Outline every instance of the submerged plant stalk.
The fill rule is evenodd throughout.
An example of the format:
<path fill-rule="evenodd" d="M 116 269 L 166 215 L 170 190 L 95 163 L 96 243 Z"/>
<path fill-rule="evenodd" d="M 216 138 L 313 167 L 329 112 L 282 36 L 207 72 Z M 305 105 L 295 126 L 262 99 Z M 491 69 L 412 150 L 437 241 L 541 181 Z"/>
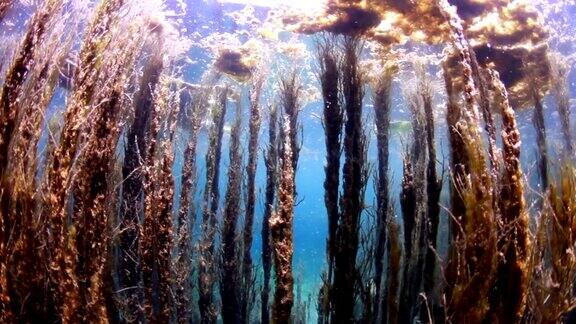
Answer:
<path fill-rule="evenodd" d="M 343 168 L 343 191 L 340 201 L 340 225 L 337 231 L 337 239 L 335 257 L 334 282 L 330 292 L 331 303 L 334 308 L 332 320 L 344 323 L 352 321 L 354 316 L 356 277 L 356 260 L 359 244 L 359 226 L 360 218 L 363 208 L 363 189 L 366 184 L 365 173 L 365 138 L 362 127 L 362 101 L 364 96 L 362 75 L 359 69 L 359 58 L 362 47 L 360 40 L 354 37 L 346 37 L 343 44 L 344 50 L 342 68 L 342 74 L 343 92 L 345 103 L 346 120 L 344 128 L 344 148 L 345 160 Z"/>
<path fill-rule="evenodd" d="M 494 90 L 494 102 L 502 116 L 503 169 L 502 183 L 500 187 L 498 200 L 500 207 L 500 216 L 499 241 L 498 248 L 504 259 L 499 262 L 494 294 L 498 298 L 493 307 L 494 319 L 501 323 L 519 322 L 522 317 L 527 295 L 528 277 L 528 270 L 527 266 L 530 246 L 528 216 L 525 206 L 520 159 L 520 133 L 517 126 L 514 111 L 509 105 L 507 92 L 496 71 L 490 73 Z"/>
<path fill-rule="evenodd" d="M 176 275 L 176 304 L 178 321 L 181 323 L 188 323 L 191 316 L 192 274 L 192 252 L 191 235 L 190 231 L 193 229 L 196 212 L 194 209 L 194 195 L 196 191 L 197 180 L 196 173 L 196 154 L 198 141 L 198 137 L 206 108 L 206 103 L 208 99 L 209 91 L 202 89 L 197 95 L 192 104 L 192 108 L 190 122 L 190 134 L 188 140 L 188 144 L 184 153 L 184 164 L 182 170 L 180 201 L 178 216 L 177 243 L 178 249 L 178 254 L 175 267 Z"/>
<path fill-rule="evenodd" d="M 97 58 L 109 44 L 111 28 L 117 21 L 117 16 L 125 1 L 120 0 L 104 0 L 99 6 L 94 15 L 85 35 L 85 40 L 80 51 L 78 68 L 75 74 L 75 78 L 64 116 L 64 124 L 60 138 L 60 142 L 52 156 L 52 164 L 48 172 L 48 191 L 46 204 L 52 233 L 53 256 L 50 268 L 52 280 L 58 285 L 57 294 L 58 307 L 64 322 L 75 321 L 78 315 L 78 308 L 81 304 L 78 280 L 75 275 L 76 259 L 76 228 L 68 226 L 66 209 L 71 173 L 72 163 L 77 152 L 82 126 L 86 118 L 102 66 L 98 62 Z"/>
<path fill-rule="evenodd" d="M 374 304 L 377 308 L 377 314 L 387 313 L 383 309 L 387 306 L 386 301 L 381 296 L 381 285 L 384 269 L 384 257 L 386 250 L 386 234 L 388 225 L 388 215 L 390 210 L 389 181 L 388 168 L 389 170 L 389 152 L 391 108 L 391 96 L 392 82 L 396 69 L 395 64 L 385 64 L 383 73 L 379 78 L 376 85 L 374 95 L 374 112 L 376 129 L 378 157 L 377 176 L 376 199 L 377 208 L 376 213 L 377 233 L 374 254 L 374 281 L 375 285 Z"/>
<path fill-rule="evenodd" d="M 230 139 L 228 179 L 228 185 L 225 200 L 225 205 L 223 213 L 222 234 L 222 261 L 220 289 L 222 304 L 222 318 L 224 323 L 229 324 L 242 323 L 242 314 L 240 306 L 241 288 L 248 289 L 240 284 L 240 266 L 237 248 L 236 229 L 238 218 L 240 214 L 241 204 L 240 198 L 241 192 L 242 178 L 240 173 L 241 169 L 242 158 L 240 148 L 240 134 L 242 123 L 242 108 L 239 97 L 236 106 L 236 118 L 231 130 Z"/>
<path fill-rule="evenodd" d="M 276 286 L 273 313 L 273 323 L 284 324 L 290 323 L 292 307 L 294 300 L 294 295 L 293 288 L 294 282 L 292 270 L 293 242 L 292 223 L 294 210 L 294 174 L 292 148 L 290 122 L 289 118 L 285 118 L 284 122 L 281 167 L 278 190 L 278 207 L 276 211 L 272 213 L 269 222 L 274 260 L 276 277 Z"/>
<path fill-rule="evenodd" d="M 214 281 L 214 273 L 215 269 L 214 256 L 215 245 L 214 240 L 216 235 L 217 225 L 216 218 L 218 210 L 219 200 L 219 180 L 221 153 L 222 140 L 227 103 L 228 89 L 222 89 L 219 93 L 219 99 L 218 106 L 212 108 L 212 120 L 213 124 L 209 138 L 209 147 L 206 157 L 206 181 L 204 193 L 202 227 L 202 235 L 199 248 L 200 254 L 198 282 L 199 288 L 199 299 L 198 304 L 201 317 L 201 322 L 205 324 L 211 323 L 215 323 L 217 315 L 212 293 Z"/>
<path fill-rule="evenodd" d="M 246 189 L 247 193 L 245 217 L 244 223 L 243 246 L 242 279 L 243 285 L 241 303 L 241 318 L 243 323 L 250 323 L 250 302 L 252 299 L 251 287 L 253 287 L 252 270 L 253 265 L 251 252 L 253 236 L 253 227 L 256 198 L 256 185 L 255 180 L 258 158 L 258 140 L 261 123 L 260 106 L 259 102 L 263 79 L 260 76 L 254 83 L 250 96 L 250 113 L 249 132 L 248 155 L 248 163 L 246 167 L 247 181 L 247 185 Z"/>
<path fill-rule="evenodd" d="M 334 256 L 336 252 L 336 232 L 338 225 L 340 214 L 338 206 L 340 175 L 341 137 L 343 121 L 343 113 L 339 98 L 339 85 L 340 75 L 337 58 L 331 47 L 333 44 L 326 40 L 318 45 L 318 54 L 320 62 L 320 78 L 324 103 L 323 116 L 323 125 L 325 134 L 326 156 L 325 176 L 324 185 L 324 202 L 327 210 L 328 226 L 327 251 L 328 267 L 328 273 L 327 280 L 331 283 L 334 270 Z"/>
<path fill-rule="evenodd" d="M 274 106 L 270 109 L 268 137 L 268 148 L 265 159 L 266 171 L 266 179 L 265 200 L 264 213 L 262 221 L 261 240 L 262 238 L 262 264 L 264 276 L 261 297 L 261 320 L 262 324 L 268 324 L 270 319 L 269 304 L 270 279 L 272 264 L 272 256 L 270 236 L 270 230 L 269 221 L 273 211 L 275 194 L 278 163 L 277 150 L 277 137 L 276 130 L 278 122 L 277 110 Z"/>
<path fill-rule="evenodd" d="M 146 137 L 150 117 L 150 112 L 154 93 L 159 82 L 160 76 L 164 67 L 162 55 L 162 38 L 158 37 L 158 41 L 152 41 L 151 45 L 153 52 L 144 67 L 143 74 L 139 83 L 139 91 L 135 94 L 134 105 L 134 118 L 127 132 L 122 173 L 123 177 L 120 213 L 122 231 L 120 235 L 119 260 L 118 264 L 120 269 L 118 275 L 120 288 L 138 287 L 140 282 L 139 249 L 139 239 L 140 219 L 143 212 L 142 208 L 143 198 L 142 194 L 143 186 L 143 163 L 146 157 L 147 148 Z M 142 313 L 140 303 L 142 293 L 139 288 L 126 290 L 126 312 L 125 316 L 127 320 L 142 320 Z"/>

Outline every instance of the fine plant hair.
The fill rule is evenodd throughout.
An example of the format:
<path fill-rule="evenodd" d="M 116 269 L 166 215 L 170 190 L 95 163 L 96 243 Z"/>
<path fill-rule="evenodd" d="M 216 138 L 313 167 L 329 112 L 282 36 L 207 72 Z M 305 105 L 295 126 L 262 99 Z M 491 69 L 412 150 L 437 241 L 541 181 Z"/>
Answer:
<path fill-rule="evenodd" d="M 147 41 L 150 48 L 150 55 L 144 63 L 143 71 L 139 83 L 139 88 L 134 97 L 134 114 L 126 135 L 122 171 L 123 178 L 120 211 L 121 226 L 118 265 L 120 270 L 118 276 L 120 289 L 126 289 L 125 298 L 125 307 L 126 311 L 122 316 L 128 320 L 141 320 L 143 315 L 139 304 L 143 292 L 138 288 L 140 281 L 140 272 L 138 259 L 140 219 L 143 212 L 143 163 L 147 150 L 146 135 L 153 98 L 152 97 L 159 82 L 160 76 L 164 68 L 162 53 L 163 47 L 162 33 L 158 28 L 149 37 Z"/>
<path fill-rule="evenodd" d="M 448 22 L 451 31 L 452 51 L 449 56 L 455 60 L 451 66 L 448 60 L 443 63 L 446 91 L 448 99 L 447 120 L 452 157 L 451 165 L 452 177 L 452 200 L 448 262 L 445 271 L 446 282 L 445 291 L 447 320 L 455 322 L 469 321 L 476 322 L 482 321 L 488 310 L 488 296 L 494 275 L 497 251 L 492 179 L 486 163 L 486 158 L 483 151 L 484 146 L 479 127 L 479 115 L 476 97 L 476 86 L 472 77 L 472 67 L 470 49 L 466 40 L 460 19 L 449 8 L 448 2 L 443 0 L 439 4 L 439 9 Z"/>
<path fill-rule="evenodd" d="M 240 135 L 242 124 L 242 107 L 239 95 L 236 104 L 235 117 L 235 121 L 231 129 L 229 155 L 228 182 L 223 213 L 223 221 L 221 227 L 221 243 L 222 263 L 221 267 L 220 292 L 222 304 L 222 318 L 224 323 L 241 323 L 240 295 L 242 286 L 240 280 L 240 264 L 236 247 L 237 243 L 237 234 L 236 229 L 238 220 L 241 210 L 241 192 L 242 178 L 240 166 L 242 162 L 242 156 L 240 146 Z"/>
<path fill-rule="evenodd" d="M 48 171 L 48 177 L 46 203 L 46 212 L 50 218 L 52 254 L 50 269 L 51 280 L 57 285 L 56 298 L 59 311 L 64 322 L 74 321 L 78 314 L 78 308 L 81 304 L 78 280 L 75 274 L 76 260 L 76 231 L 74 226 L 68 226 L 66 209 L 69 195 L 69 187 L 72 177 L 72 165 L 78 149 L 82 127 L 86 121 L 91 102 L 94 97 L 98 79 L 103 66 L 98 64 L 97 58 L 110 46 L 112 27 L 118 20 L 118 13 L 123 6 L 124 2 L 120 0 L 106 0 L 100 4 L 87 28 L 79 55 L 79 62 L 75 77 L 64 115 L 64 123 L 60 136 L 59 143 L 55 148 L 51 158 L 52 164 Z"/>
<path fill-rule="evenodd" d="M 568 84 L 568 78 L 570 71 L 569 66 L 558 52 L 553 54 L 549 55 L 549 62 L 551 70 L 552 90 L 552 94 L 554 98 L 556 106 L 556 109 L 560 117 L 561 126 L 566 156 L 572 156 L 574 149 L 574 144 L 572 138 L 570 122 L 570 94 Z"/>
<path fill-rule="evenodd" d="M 174 182 L 172 174 L 172 166 L 174 158 L 172 146 L 177 113 L 176 109 L 179 105 L 179 93 L 171 91 L 168 76 L 163 74 L 154 94 L 154 98 L 150 112 L 150 124 L 147 136 L 147 149 L 144 168 L 144 218 L 141 230 L 140 253 L 145 300 L 144 309 L 146 317 L 149 321 L 168 322 L 172 316 L 172 261 L 171 254 L 173 246 L 172 227 L 172 207 L 174 192 Z"/>
<path fill-rule="evenodd" d="M 32 67 L 32 64 L 39 54 L 38 49 L 46 39 L 47 32 L 53 22 L 57 12 L 61 9 L 62 1 L 58 0 L 48 1 L 32 16 L 31 20 L 12 62 L 6 72 L 0 94 L 0 174 L 1 178 L 0 189 L 2 193 L 0 211 L 0 321 L 9 322 L 14 320 L 14 315 L 11 309 L 9 271 L 8 259 L 11 248 L 9 232 L 13 229 L 17 220 L 11 218 L 8 211 L 9 207 L 10 187 L 7 182 L 6 171 L 9 157 L 8 153 L 15 127 L 21 111 L 19 98 L 25 89 L 24 84 Z M 5 2 L 0 7 L 2 17 L 11 2 Z"/>
<path fill-rule="evenodd" d="M 190 298 L 192 294 L 192 248 L 191 235 L 190 231 L 194 228 L 194 222 L 196 214 L 194 207 L 194 196 L 196 191 L 197 181 L 197 157 L 196 153 L 197 149 L 198 139 L 202 121 L 206 112 L 208 97 L 210 94 L 210 86 L 198 91 L 191 104 L 190 131 L 188 143 L 184 152 L 183 161 L 180 198 L 180 204 L 178 212 L 177 245 L 177 258 L 175 262 L 176 307 L 177 311 L 177 318 L 180 323 L 186 323 L 190 320 L 191 314 L 190 310 L 192 306 Z M 206 82 L 212 86 L 217 77 Z"/>
<path fill-rule="evenodd" d="M 250 323 L 250 301 L 256 296 L 250 296 L 251 288 L 253 262 L 251 252 L 253 237 L 253 228 L 256 198 L 256 175 L 258 159 L 258 142 L 261 124 L 260 101 L 261 91 L 264 79 L 264 75 L 257 75 L 253 81 L 252 88 L 250 92 L 250 112 L 249 129 L 248 152 L 248 160 L 246 168 L 247 181 L 246 190 L 246 202 L 243 233 L 242 272 L 242 281 L 241 312 L 241 317 L 243 323 Z"/>
<path fill-rule="evenodd" d="M 557 181 L 551 185 L 544 202 L 538 221 L 535 240 L 531 254 L 529 279 L 530 285 L 530 292 L 524 319 L 530 323 L 542 323 L 563 322 L 566 315 L 576 307 L 576 298 L 574 294 L 574 282 L 576 278 L 576 262 L 574 254 L 574 247 L 576 243 L 576 219 L 574 211 L 576 207 L 576 169 L 572 161 L 567 161 L 561 166 L 557 177 Z"/>
<path fill-rule="evenodd" d="M 386 250 L 386 240 L 388 217 L 390 209 L 389 178 L 389 151 L 391 110 L 392 88 L 392 81 L 397 69 L 396 64 L 390 62 L 384 64 L 384 71 L 376 81 L 373 94 L 378 158 L 376 188 L 376 231 L 374 262 L 374 281 L 375 291 L 373 303 L 376 308 L 376 314 L 382 314 L 386 304 L 385 300 L 381 297 L 382 286 L 381 286 L 384 270 L 384 258 Z"/>
<path fill-rule="evenodd" d="M 217 312 L 213 299 L 213 288 L 215 277 L 214 260 L 216 228 L 217 224 L 216 218 L 219 205 L 219 184 L 220 166 L 222 141 L 227 104 L 228 88 L 219 89 L 217 94 L 218 100 L 217 106 L 211 107 L 212 121 L 209 138 L 209 148 L 206 154 L 206 178 L 203 201 L 202 212 L 201 237 L 199 245 L 199 272 L 198 276 L 199 296 L 198 304 L 202 323 L 215 323 Z"/>
<path fill-rule="evenodd" d="M 521 319 L 526 301 L 528 281 L 528 263 L 530 247 L 528 216 L 524 200 L 523 177 L 520 162 L 520 134 L 516 123 L 515 114 L 509 103 L 506 89 L 502 83 L 497 72 L 489 70 L 487 74 L 490 78 L 489 84 L 493 89 L 493 104 L 502 117 L 502 140 L 503 146 L 501 182 L 497 199 L 499 204 L 498 235 L 498 251 L 503 257 L 499 262 L 496 274 L 496 279 L 492 294 L 497 300 L 491 302 L 491 312 L 494 320 L 503 323 L 517 322 Z"/>
<path fill-rule="evenodd" d="M 280 158 L 281 170 L 278 181 L 278 206 L 272 213 L 269 220 L 271 244 L 276 276 L 274 303 L 272 315 L 272 323 L 285 324 L 291 323 L 291 318 L 292 308 L 294 301 L 294 280 L 292 270 L 293 242 L 293 230 L 292 226 L 294 210 L 294 177 L 295 171 L 293 167 L 293 161 L 290 124 L 292 124 L 289 117 L 285 117 L 283 123 L 281 159 Z M 284 89 L 289 91 L 292 89 Z"/>
<path fill-rule="evenodd" d="M 319 77 L 321 85 L 324 106 L 323 111 L 323 126 L 325 134 L 326 156 L 325 176 L 324 185 L 324 201 L 327 212 L 328 223 L 327 254 L 328 268 L 326 281 L 332 282 L 334 267 L 334 256 L 336 249 L 336 232 L 338 225 L 340 215 L 338 205 L 340 176 L 341 138 L 343 122 L 343 111 L 341 106 L 339 82 L 341 77 L 338 65 L 339 59 L 332 47 L 334 39 L 326 38 L 317 42 L 317 54 L 320 65 Z M 328 299 L 323 302 L 325 308 L 329 308 Z M 328 309 L 324 309 L 324 313 L 327 313 Z"/>
<path fill-rule="evenodd" d="M 277 140 L 278 110 L 275 106 L 270 107 L 268 129 L 268 148 L 265 155 L 266 175 L 265 201 L 261 232 L 262 248 L 263 283 L 261 297 L 261 320 L 262 324 L 268 324 L 270 319 L 269 304 L 270 278 L 272 263 L 272 253 L 271 249 L 269 220 L 273 210 L 277 180 L 278 157 L 278 153 L 277 149 L 278 145 Z"/>
<path fill-rule="evenodd" d="M 343 51 L 342 70 L 342 89 L 344 100 L 344 110 L 346 114 L 343 143 L 345 159 L 343 170 L 343 191 L 340 200 L 340 222 L 337 230 L 336 247 L 334 258 L 334 281 L 330 290 L 330 298 L 333 309 L 331 320 L 338 322 L 348 322 L 353 320 L 355 304 L 356 270 L 356 259 L 359 243 L 359 225 L 363 206 L 362 195 L 363 189 L 366 185 L 365 173 L 366 161 L 366 140 L 362 125 L 362 103 L 364 95 L 363 77 L 358 64 L 363 45 L 357 37 L 345 36 L 342 42 Z"/>

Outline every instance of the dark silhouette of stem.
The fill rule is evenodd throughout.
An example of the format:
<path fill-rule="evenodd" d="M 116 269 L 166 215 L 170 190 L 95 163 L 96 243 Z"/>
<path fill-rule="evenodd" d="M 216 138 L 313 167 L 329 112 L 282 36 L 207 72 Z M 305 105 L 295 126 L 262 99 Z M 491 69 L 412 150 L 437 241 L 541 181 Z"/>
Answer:
<path fill-rule="evenodd" d="M 261 233 L 262 239 L 262 263 L 264 276 L 261 297 L 261 320 L 262 324 L 268 324 L 270 319 L 269 304 L 270 279 L 271 271 L 272 259 L 270 241 L 270 231 L 269 222 L 273 209 L 275 194 L 277 171 L 277 136 L 276 132 L 277 124 L 277 108 L 271 107 L 269 119 L 268 144 L 268 148 L 265 159 L 266 172 L 265 206 L 262 224 L 262 229 Z"/>
<path fill-rule="evenodd" d="M 253 236 L 253 227 L 256 196 L 256 185 L 255 180 L 258 158 L 258 141 L 261 123 L 260 105 L 259 102 L 263 79 L 254 80 L 254 84 L 250 96 L 250 112 L 249 131 L 248 154 L 248 163 L 246 167 L 247 183 L 246 189 L 247 193 L 243 239 L 244 242 L 243 247 L 242 277 L 243 285 L 241 303 L 241 318 L 244 323 L 250 323 L 250 306 L 252 281 L 252 257 L 251 252 Z"/>
<path fill-rule="evenodd" d="M 201 322 L 204 324 L 215 323 L 217 315 L 213 299 L 213 285 L 215 278 L 215 271 L 214 254 L 215 244 L 214 240 L 216 233 L 216 219 L 219 203 L 219 180 L 221 153 L 222 140 L 227 103 L 228 89 L 221 89 L 219 95 L 219 99 L 218 106 L 212 108 L 212 117 L 213 125 L 210 132 L 209 145 L 209 149 L 206 156 L 206 183 L 204 193 L 202 228 L 202 235 L 199 248 L 200 252 L 199 274 L 198 279 L 199 283 L 199 309 L 201 317 Z"/>
<path fill-rule="evenodd" d="M 240 212 L 240 199 L 242 179 L 240 166 L 242 162 L 240 147 L 240 135 L 242 120 L 242 111 L 240 101 L 237 102 L 236 119 L 231 131 L 229 155 L 228 183 L 223 214 L 222 233 L 222 264 L 220 290 L 222 305 L 222 318 L 224 323 L 229 324 L 242 323 L 242 311 L 240 307 L 240 289 L 242 286 L 240 283 L 240 265 L 236 247 L 237 242 L 236 237 L 236 228 L 238 219 Z"/>

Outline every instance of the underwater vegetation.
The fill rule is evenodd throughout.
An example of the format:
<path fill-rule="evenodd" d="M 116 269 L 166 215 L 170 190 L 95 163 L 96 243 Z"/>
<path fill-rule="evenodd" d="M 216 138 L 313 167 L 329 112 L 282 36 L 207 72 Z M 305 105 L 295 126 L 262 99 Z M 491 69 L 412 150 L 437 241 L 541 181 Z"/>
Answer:
<path fill-rule="evenodd" d="M 87 2 L 68 0 L 0 1 L 0 262 L 0 323 L 572 323 L 576 317 L 576 161 L 573 138 L 574 70 L 576 40 L 559 37 L 549 12 L 576 12 L 575 4 L 500 0 L 362 0 L 329 0 L 302 13 L 292 6 L 258 7 L 238 4 L 251 1 L 180 1 L 176 9 L 163 1 L 102 0 Z M 214 5 L 221 21 L 188 30 L 185 19 L 196 22 Z M 301 240 L 301 220 L 318 217 L 313 223 L 314 242 Z M 321 259 L 321 269 L 309 271 L 311 259 Z M 302 208 L 312 200 L 314 213 Z"/>

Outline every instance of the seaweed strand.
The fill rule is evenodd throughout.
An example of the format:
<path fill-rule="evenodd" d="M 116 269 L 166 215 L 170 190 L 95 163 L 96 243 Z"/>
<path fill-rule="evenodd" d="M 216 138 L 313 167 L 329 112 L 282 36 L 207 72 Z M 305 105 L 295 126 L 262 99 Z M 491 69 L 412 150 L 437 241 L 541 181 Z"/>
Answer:
<path fill-rule="evenodd" d="M 260 106 L 259 102 L 263 79 L 260 76 L 254 83 L 250 96 L 250 112 L 249 131 L 248 154 L 248 162 L 246 167 L 247 181 L 247 188 L 246 186 L 247 195 L 243 234 L 243 249 L 242 276 L 243 286 L 241 302 L 241 312 L 242 322 L 246 323 L 250 323 L 250 303 L 251 297 L 250 295 L 252 283 L 252 257 L 251 253 L 253 233 L 253 228 L 256 194 L 256 185 L 255 180 L 258 158 L 258 141 L 261 123 Z"/>
<path fill-rule="evenodd" d="M 341 214 L 340 219 L 340 225 L 337 231 L 337 246 L 334 260 L 335 264 L 334 281 L 330 294 L 331 302 L 334 308 L 332 320 L 338 323 L 347 323 L 353 320 L 356 282 L 356 259 L 359 243 L 359 225 L 361 213 L 363 209 L 362 192 L 366 184 L 364 175 L 365 161 L 365 137 L 362 130 L 362 102 L 364 93 L 362 77 L 358 65 L 362 44 L 358 38 L 352 37 L 346 37 L 343 44 L 344 50 L 342 73 L 343 93 L 345 101 L 344 109 L 346 113 L 346 121 L 344 127 L 344 148 L 345 160 L 343 168 L 343 193 L 340 199 Z"/>
<path fill-rule="evenodd" d="M 238 218 L 240 214 L 241 204 L 240 198 L 241 192 L 242 178 L 240 173 L 241 169 L 242 158 L 240 148 L 240 134 L 242 122 L 242 107 L 239 97 L 236 106 L 236 118 L 231 130 L 230 139 L 228 178 L 228 183 L 223 214 L 221 252 L 222 250 L 222 268 L 221 273 L 220 291 L 222 303 L 222 319 L 225 324 L 241 323 L 243 315 L 241 311 L 239 298 L 241 297 L 240 284 L 239 260 L 236 247 L 237 243 L 236 235 L 237 235 L 236 229 Z"/>
<path fill-rule="evenodd" d="M 294 202 L 294 174 L 291 136 L 290 119 L 285 116 L 283 134 L 283 145 L 281 162 L 282 168 L 280 175 L 278 190 L 278 209 L 272 213 L 269 222 L 276 277 L 276 286 L 273 313 L 273 322 L 280 324 L 289 324 L 294 300 L 294 294 L 293 289 L 294 281 L 292 271 L 293 241 L 292 227 Z"/>
<path fill-rule="evenodd" d="M 389 166 L 390 127 L 391 113 L 391 98 L 392 80 L 397 68 L 394 64 L 385 64 L 383 73 L 377 82 L 374 93 L 374 112 L 376 129 L 378 157 L 376 199 L 377 207 L 376 214 L 377 230 L 374 257 L 374 280 L 375 286 L 374 305 L 378 305 L 377 314 L 385 314 L 387 305 L 384 299 L 380 297 L 381 291 L 381 286 L 384 269 L 384 257 L 386 250 L 386 235 L 388 224 L 388 214 L 390 210 L 389 181 L 389 176 L 388 172 Z"/>
<path fill-rule="evenodd" d="M 261 232 L 262 240 L 262 264 L 264 276 L 261 297 L 261 320 L 262 324 L 268 324 L 270 319 L 269 303 L 270 280 L 272 261 L 272 254 L 271 249 L 269 219 L 272 215 L 276 188 L 278 163 L 277 150 L 277 137 L 276 130 L 278 122 L 277 119 L 277 108 L 274 106 L 270 108 L 268 139 L 268 148 L 265 159 L 266 171 L 266 179 L 265 200 L 264 213 L 262 221 L 262 228 Z"/>
<path fill-rule="evenodd" d="M 219 199 L 219 180 L 221 153 L 222 140 L 227 104 L 228 89 L 221 89 L 219 93 L 218 107 L 212 107 L 212 120 L 213 124 L 209 138 L 209 149 L 206 155 L 206 181 L 204 193 L 202 226 L 201 224 L 202 234 L 199 248 L 200 252 L 198 284 L 199 286 L 199 299 L 198 303 L 202 324 L 216 323 L 216 311 L 213 299 L 212 293 L 214 281 L 214 255 L 215 245 L 214 240 L 216 233 L 216 215 L 218 211 Z"/>

